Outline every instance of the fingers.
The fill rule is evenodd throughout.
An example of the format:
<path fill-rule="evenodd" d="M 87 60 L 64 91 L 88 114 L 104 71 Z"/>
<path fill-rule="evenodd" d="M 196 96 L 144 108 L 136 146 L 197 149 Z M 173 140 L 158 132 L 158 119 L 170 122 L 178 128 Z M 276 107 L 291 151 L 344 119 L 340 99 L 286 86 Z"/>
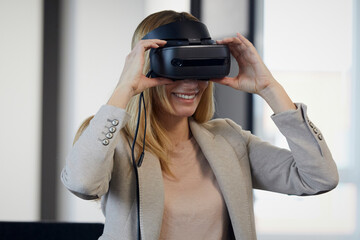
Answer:
<path fill-rule="evenodd" d="M 247 39 L 239 33 L 238 32 L 236 37 L 233 37 L 225 38 L 222 40 L 218 40 L 217 43 L 220 44 L 225 44 L 229 46 L 230 50 L 243 51 L 247 49 L 251 49 L 254 48 L 253 44 Z"/>
<path fill-rule="evenodd" d="M 219 44 L 242 44 L 247 47 L 251 47 L 254 45 L 251 42 L 242 35 L 239 33 L 238 32 L 236 37 L 231 37 L 225 38 L 221 40 L 219 40 L 215 41 Z"/>
<path fill-rule="evenodd" d="M 155 85 L 152 86 L 155 86 L 169 84 L 173 83 L 173 80 L 172 80 L 168 78 L 159 77 L 157 78 L 149 78 L 150 80 L 154 82 Z"/>
<path fill-rule="evenodd" d="M 166 43 L 166 41 L 165 40 L 155 39 L 148 39 L 144 40 L 140 40 L 135 46 L 134 49 L 139 51 L 144 52 L 147 50 L 151 48 L 156 48 L 164 46 Z"/>
<path fill-rule="evenodd" d="M 143 64 L 144 60 L 144 55 L 145 51 L 151 48 L 157 48 L 165 45 L 166 43 L 166 41 L 158 39 L 149 39 L 145 40 L 140 40 L 126 57 L 126 62 L 132 63 L 137 61 L 138 63 L 136 64 L 140 64 L 141 67 L 138 69 L 142 69 Z"/>
<path fill-rule="evenodd" d="M 146 40 L 140 40 L 135 46 L 129 54 L 127 55 L 124 67 L 118 83 L 118 85 L 127 86 L 131 91 L 134 94 L 141 92 L 147 88 L 171 82 L 168 78 L 167 80 L 163 79 L 150 79 L 143 75 L 143 69 L 145 61 L 145 51 L 151 48 L 157 48 L 165 45 L 166 41 L 158 39 L 148 39 Z"/>
<path fill-rule="evenodd" d="M 137 64 L 143 65 L 145 51 L 146 51 L 151 48 L 158 48 L 165 45 L 166 43 L 166 41 L 158 39 L 149 39 L 145 40 L 140 40 L 135 46 L 132 50 L 127 56 L 127 61 L 133 62 L 131 61 L 139 61 L 141 62 Z"/>
<path fill-rule="evenodd" d="M 241 40 L 239 39 L 241 38 L 235 37 L 227 37 L 229 38 L 225 38 L 221 40 L 219 40 L 215 41 L 219 44 L 233 45 L 234 44 L 240 45 L 243 44 Z"/>
<path fill-rule="evenodd" d="M 146 76 L 143 82 L 146 84 L 145 88 L 149 88 L 162 85 L 174 83 L 173 82 L 171 79 L 159 77 L 157 78 L 146 78 Z"/>
<path fill-rule="evenodd" d="M 234 80 L 235 80 L 234 78 L 230 77 L 223 77 L 225 78 L 217 79 L 213 79 L 209 80 L 223 85 L 229 86 L 235 88 L 236 88 L 236 84 Z"/>
<path fill-rule="evenodd" d="M 242 42 L 243 43 L 248 47 L 253 47 L 253 45 L 249 40 L 239 33 L 237 33 L 237 36 Z"/>
<path fill-rule="evenodd" d="M 239 33 L 238 32 L 236 37 L 225 38 L 222 40 L 218 40 L 217 43 L 220 44 L 225 44 L 228 46 L 231 53 L 240 65 L 247 64 L 252 64 L 256 63 L 260 61 L 260 58 L 255 48 L 251 42 Z"/>
<path fill-rule="evenodd" d="M 222 40 L 218 40 L 217 43 L 220 44 L 224 44 L 228 46 L 231 53 L 234 57 L 236 59 L 245 51 L 249 48 L 245 42 L 239 37 L 241 36 L 236 36 L 238 37 L 233 37 L 225 38 Z"/>

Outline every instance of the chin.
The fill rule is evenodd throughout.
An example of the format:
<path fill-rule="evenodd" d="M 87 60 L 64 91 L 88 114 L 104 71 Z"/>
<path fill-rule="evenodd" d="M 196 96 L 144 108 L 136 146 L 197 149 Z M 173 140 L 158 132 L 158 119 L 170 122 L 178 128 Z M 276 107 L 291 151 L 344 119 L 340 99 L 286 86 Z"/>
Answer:
<path fill-rule="evenodd" d="M 174 112 L 176 113 L 173 115 L 180 117 L 190 117 L 195 113 L 196 109 L 194 110 L 195 109 L 187 110 L 176 110 L 176 108 Z"/>

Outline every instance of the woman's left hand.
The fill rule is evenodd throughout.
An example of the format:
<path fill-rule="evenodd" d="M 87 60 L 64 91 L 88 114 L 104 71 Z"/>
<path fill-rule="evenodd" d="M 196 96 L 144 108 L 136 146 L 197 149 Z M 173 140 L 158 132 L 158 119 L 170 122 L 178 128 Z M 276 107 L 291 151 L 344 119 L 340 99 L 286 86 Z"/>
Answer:
<path fill-rule="evenodd" d="M 218 44 L 227 44 L 231 53 L 237 61 L 239 67 L 239 71 L 236 77 L 225 77 L 221 79 L 210 79 L 213 81 L 243 91 L 260 95 L 269 105 L 273 110 L 275 114 L 281 112 L 293 109 L 296 109 L 296 107 L 281 85 L 276 81 L 260 57 L 253 44 L 240 34 L 238 32 L 237 37 L 227 38 L 217 41 Z"/>
<path fill-rule="evenodd" d="M 237 37 L 227 38 L 217 41 L 218 44 L 223 44 L 228 45 L 231 53 L 238 63 L 239 71 L 236 77 L 227 77 L 220 79 L 212 79 L 212 81 L 225 85 L 229 86 L 235 89 L 251 93 L 260 94 L 265 89 L 273 83 L 276 82 L 272 75 L 268 69 L 263 62 L 255 48 L 251 42 L 241 35 L 242 34 L 237 33 Z"/>

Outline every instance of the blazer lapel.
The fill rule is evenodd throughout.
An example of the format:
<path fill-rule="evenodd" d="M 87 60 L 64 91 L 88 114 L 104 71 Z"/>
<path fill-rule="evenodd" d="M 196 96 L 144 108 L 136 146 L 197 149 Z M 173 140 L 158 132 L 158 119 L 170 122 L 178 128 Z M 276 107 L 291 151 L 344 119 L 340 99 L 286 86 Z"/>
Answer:
<path fill-rule="evenodd" d="M 141 236 L 143 240 L 150 240 L 159 238 L 162 222 L 163 213 L 164 207 L 164 191 L 161 167 L 158 158 L 154 156 L 149 152 L 146 152 L 141 167 L 138 168 L 140 200 L 140 222 Z"/>
<path fill-rule="evenodd" d="M 253 224 L 252 203 L 252 193 L 251 182 L 246 181 L 246 176 L 244 167 L 241 163 L 241 159 L 237 156 L 232 146 L 220 135 L 215 135 L 190 118 L 190 127 L 193 135 L 210 165 L 213 171 L 218 183 L 225 201 L 229 214 L 236 239 L 255 239 L 255 233 L 252 228 Z M 164 190 L 162 174 L 160 163 L 157 157 L 153 156 L 150 152 L 146 152 L 142 165 L 138 170 L 139 176 L 140 206 L 140 227 L 143 240 L 147 240 L 158 239 L 160 234 L 164 207 Z"/>
<path fill-rule="evenodd" d="M 252 201 L 252 187 L 244 180 L 246 179 L 243 168 L 241 165 L 241 161 L 230 144 L 222 136 L 213 134 L 202 126 L 197 123 L 192 119 L 190 122 L 190 127 L 193 135 L 200 147 L 204 155 L 208 161 L 213 171 L 219 185 L 227 207 L 236 239 L 253 239 L 254 234 L 251 229 L 252 217 L 252 204 L 248 200 Z"/>

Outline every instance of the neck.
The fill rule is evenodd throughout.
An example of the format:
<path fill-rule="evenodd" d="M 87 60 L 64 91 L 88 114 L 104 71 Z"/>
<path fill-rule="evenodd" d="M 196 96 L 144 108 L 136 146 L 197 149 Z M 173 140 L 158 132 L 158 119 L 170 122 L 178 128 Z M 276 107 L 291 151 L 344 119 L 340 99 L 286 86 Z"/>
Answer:
<path fill-rule="evenodd" d="M 169 115 L 162 117 L 162 123 L 169 135 L 169 137 L 171 141 L 174 146 L 181 142 L 188 140 L 191 136 L 191 133 L 189 127 L 189 122 L 188 117 L 176 117 Z"/>

